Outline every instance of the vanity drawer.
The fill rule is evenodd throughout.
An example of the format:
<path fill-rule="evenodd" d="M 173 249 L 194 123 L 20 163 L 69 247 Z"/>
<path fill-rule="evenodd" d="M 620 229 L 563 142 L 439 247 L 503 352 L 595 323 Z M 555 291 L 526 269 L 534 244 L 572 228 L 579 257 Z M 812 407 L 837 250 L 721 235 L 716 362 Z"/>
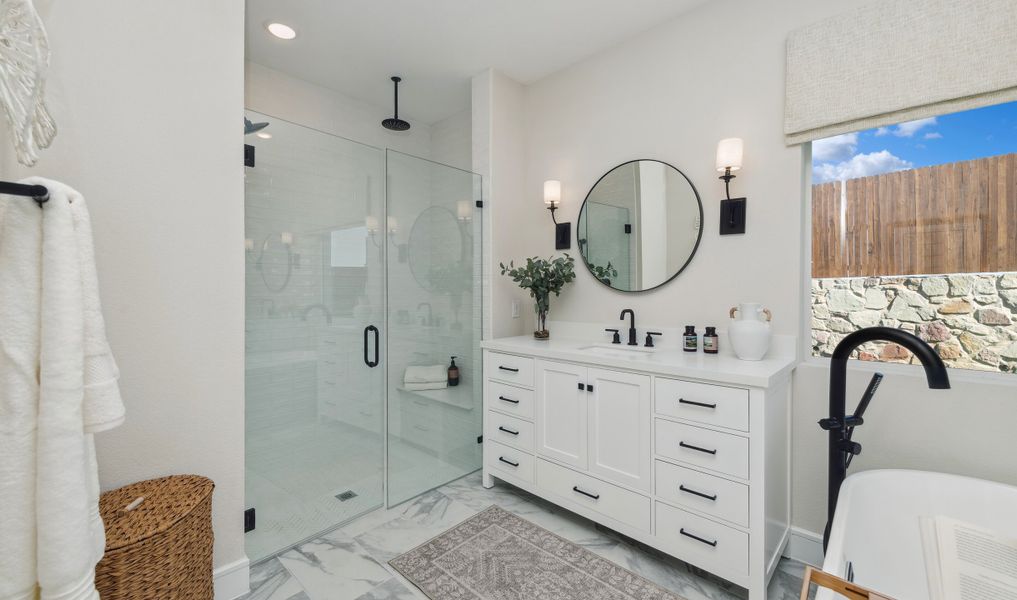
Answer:
<path fill-rule="evenodd" d="M 537 458 L 537 486 L 558 497 L 570 500 L 613 519 L 644 531 L 650 532 L 651 500 L 647 497 L 539 458 Z"/>
<path fill-rule="evenodd" d="M 749 534 L 682 510 L 657 502 L 655 506 L 656 516 L 656 536 L 663 549 L 684 561 L 709 570 L 721 576 L 729 575 L 748 576 L 748 548 Z"/>
<path fill-rule="evenodd" d="M 534 415 L 534 394 L 533 390 L 521 388 L 490 380 L 488 384 L 489 395 L 487 399 L 487 408 L 520 417 L 525 419 L 532 420 Z"/>
<path fill-rule="evenodd" d="M 485 462 L 488 468 L 498 472 L 502 472 L 527 482 L 534 482 L 534 459 L 532 455 L 497 442 L 486 440 L 484 450 Z"/>
<path fill-rule="evenodd" d="M 655 410 L 659 414 L 742 431 L 749 431 L 749 419 L 748 390 L 658 377 L 655 381 Z"/>
<path fill-rule="evenodd" d="M 655 491 L 657 496 L 665 500 L 745 527 L 749 527 L 749 486 L 704 473 L 657 460 L 655 464 Z"/>
<path fill-rule="evenodd" d="M 744 479 L 749 478 L 749 455 L 748 438 L 655 418 L 655 451 L 659 455 Z"/>
<path fill-rule="evenodd" d="M 487 412 L 485 439 L 500 442 L 530 452 L 534 451 L 534 432 L 532 423 L 492 411 Z"/>
<path fill-rule="evenodd" d="M 489 378 L 530 387 L 534 386 L 534 359 L 530 358 L 492 352 L 488 352 L 487 374 Z"/>

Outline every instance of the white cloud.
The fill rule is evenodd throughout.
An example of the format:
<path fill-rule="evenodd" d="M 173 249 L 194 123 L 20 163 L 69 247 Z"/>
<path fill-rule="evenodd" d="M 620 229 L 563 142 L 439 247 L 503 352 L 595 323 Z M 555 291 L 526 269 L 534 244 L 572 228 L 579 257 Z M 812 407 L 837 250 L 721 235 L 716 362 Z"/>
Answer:
<path fill-rule="evenodd" d="M 858 133 L 849 133 L 828 138 L 817 140 L 812 145 L 813 158 L 814 162 L 825 162 L 842 161 L 847 159 L 853 155 L 857 147 L 858 141 Z"/>
<path fill-rule="evenodd" d="M 893 134 L 898 137 L 912 137 L 920 130 L 926 127 L 932 126 L 937 123 L 936 117 L 929 117 L 931 118 L 920 119 L 899 124 L 893 130 Z"/>
<path fill-rule="evenodd" d="M 890 133 L 889 129 L 886 127 L 879 127 L 874 133 L 875 136 L 879 137 L 884 136 Z"/>
<path fill-rule="evenodd" d="M 905 170 L 912 168 L 913 164 L 894 155 L 886 150 L 876 152 L 854 155 L 850 159 L 837 163 L 814 164 L 813 169 L 813 182 L 818 183 L 859 178 L 890 172 Z"/>
<path fill-rule="evenodd" d="M 941 139 L 943 137 L 941 133 L 935 132 L 929 132 L 924 135 L 924 139 L 929 140 L 937 139 Z"/>

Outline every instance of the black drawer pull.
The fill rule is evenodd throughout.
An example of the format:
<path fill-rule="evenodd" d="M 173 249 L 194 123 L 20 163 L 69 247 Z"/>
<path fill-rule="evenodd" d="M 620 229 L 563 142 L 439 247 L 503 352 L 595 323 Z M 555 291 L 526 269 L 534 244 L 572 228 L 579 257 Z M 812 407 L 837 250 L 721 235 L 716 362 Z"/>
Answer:
<path fill-rule="evenodd" d="M 506 433 L 517 436 L 519 435 L 519 431 L 514 431 L 503 426 L 499 426 L 499 430 Z"/>
<path fill-rule="evenodd" d="M 592 494 L 582 490 L 578 486 L 574 486 L 573 489 L 574 492 L 581 494 L 595 500 L 598 500 L 600 496 L 599 494 Z"/>
<path fill-rule="evenodd" d="M 716 449 L 711 450 L 693 445 L 687 444 L 683 441 L 680 441 L 679 446 L 685 448 L 709 454 L 714 455 L 718 454 Z"/>
<path fill-rule="evenodd" d="M 683 492 L 704 498 L 712 501 L 716 501 L 717 497 L 716 493 L 712 496 L 686 487 L 683 485 L 679 485 L 679 490 Z"/>
<path fill-rule="evenodd" d="M 585 385 L 582 383 L 578 383 L 577 386 L 580 391 L 585 391 Z"/>
<path fill-rule="evenodd" d="M 594 390 L 594 386 L 591 384 L 587 384 L 587 390 L 592 393 Z"/>
<path fill-rule="evenodd" d="M 513 462 L 504 458 L 505 457 L 499 457 L 499 461 L 500 461 L 509 465 L 513 467 L 519 467 L 519 463 L 517 462 Z"/>
<path fill-rule="evenodd" d="M 515 373 L 519 372 L 519 368 L 514 368 L 503 366 L 499 366 L 499 369 L 502 370 Z"/>
<path fill-rule="evenodd" d="M 519 404 L 521 402 L 518 400 L 516 400 L 508 398 L 503 396 L 499 396 L 499 400 L 500 400 L 515 404 Z"/>
<path fill-rule="evenodd" d="M 693 401 L 687 400 L 683 398 L 679 398 L 678 401 L 681 404 L 686 404 L 705 408 L 714 409 L 717 407 L 717 404 L 711 404 Z"/>
<path fill-rule="evenodd" d="M 711 541 L 685 531 L 684 528 L 680 528 L 680 533 L 685 536 L 691 538 L 700 542 L 711 546 L 716 547 L 718 543 L 716 540 Z"/>

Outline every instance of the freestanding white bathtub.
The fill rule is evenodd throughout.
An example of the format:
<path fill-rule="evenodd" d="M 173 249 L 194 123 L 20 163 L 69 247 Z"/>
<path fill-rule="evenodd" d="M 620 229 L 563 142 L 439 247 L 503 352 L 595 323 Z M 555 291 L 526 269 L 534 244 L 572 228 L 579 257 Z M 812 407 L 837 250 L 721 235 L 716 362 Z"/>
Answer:
<path fill-rule="evenodd" d="M 919 517 L 944 515 L 997 531 L 1011 538 L 1017 538 L 1017 487 L 989 481 L 955 475 L 909 470 L 872 470 L 851 475 L 843 482 L 822 570 L 847 579 L 849 565 L 856 583 L 900 600 L 925 600 L 929 597 L 919 521 Z M 816 600 L 831 600 L 841 597 L 821 589 Z"/>

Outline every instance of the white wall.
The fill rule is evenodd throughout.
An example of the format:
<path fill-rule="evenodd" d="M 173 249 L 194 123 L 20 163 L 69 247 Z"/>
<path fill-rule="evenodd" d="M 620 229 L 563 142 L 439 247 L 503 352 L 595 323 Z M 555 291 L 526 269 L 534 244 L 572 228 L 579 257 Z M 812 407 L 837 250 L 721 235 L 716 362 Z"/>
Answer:
<path fill-rule="evenodd" d="M 790 30 L 862 4 L 868 0 L 776 0 L 765 2 L 727 0 L 714 2 L 523 89 L 522 116 L 517 107 L 510 115 L 522 129 L 523 147 L 506 158 L 493 151 L 492 178 L 497 187 L 499 170 L 518 174 L 517 160 L 525 160 L 525 183 L 497 207 L 493 254 L 497 260 L 553 253 L 553 227 L 541 202 L 541 182 L 560 178 L 565 192 L 560 220 L 575 221 L 584 196 L 599 176 L 622 161 L 654 157 L 682 168 L 697 187 L 705 207 L 704 236 L 697 255 L 685 273 L 658 291 L 640 294 L 615 293 L 598 283 L 580 266 L 576 283 L 551 304 L 554 320 L 608 322 L 625 306 L 635 309 L 639 327 L 725 326 L 727 308 L 741 301 L 759 301 L 773 310 L 775 332 L 798 335 L 802 312 L 803 242 L 802 155 L 800 147 L 786 148 L 782 132 L 786 35 Z M 867 448 L 851 469 L 897 466 L 949 471 L 1017 483 L 1017 444 L 1010 428 L 1017 422 L 1017 380 L 1000 386 L 977 376 L 956 376 L 953 392 L 928 392 L 918 369 L 914 367 L 903 374 L 889 373 L 857 437 Z M 794 524 L 820 532 L 825 520 L 826 444 L 816 423 L 826 407 L 828 368 L 802 365 L 796 376 L 794 400 Z M 719 202 L 724 192 L 713 163 L 717 140 L 733 136 L 745 139 L 745 167 L 732 183 L 732 194 L 748 197 L 748 222 L 745 236 L 718 236 Z M 494 274 L 493 301 L 495 332 L 501 335 L 529 330 L 533 320 L 528 300 L 523 311 L 528 326 L 522 327 L 508 315 L 509 300 L 518 294 L 507 279 Z M 871 372 L 851 370 L 848 398 L 858 398 Z M 490 100 L 493 105 L 518 105 L 519 89 L 509 88 Z"/>
<path fill-rule="evenodd" d="M 247 61 L 245 65 L 245 108 L 379 148 L 388 148 L 426 158 L 431 154 L 431 126 L 410 120 L 412 128 L 405 132 L 395 132 L 382 128 L 381 121 L 392 116 L 390 107 L 375 106 L 273 69 Z"/>
<path fill-rule="evenodd" d="M 483 254 L 489 259 L 485 267 L 485 276 L 490 278 L 489 298 L 485 298 L 485 333 L 491 332 L 494 338 L 521 334 L 525 323 L 533 324 L 533 307 L 528 295 L 517 287 L 506 277 L 500 275 L 499 263 L 530 256 L 535 250 L 528 248 L 526 231 L 532 227 L 531 214 L 527 211 L 524 181 L 525 171 L 526 140 L 522 125 L 524 116 L 523 110 L 524 90 L 522 85 L 494 69 L 478 74 L 472 81 L 472 103 L 473 171 L 482 176 L 486 218 L 485 222 L 484 243 L 490 246 Z M 510 314 L 513 298 L 520 303 L 522 318 L 513 319 Z M 542 207 L 542 195 L 537 200 Z"/>
<path fill-rule="evenodd" d="M 3 179 L 35 174 L 62 180 L 84 193 L 92 214 L 100 285 L 110 341 L 121 370 L 121 390 L 128 410 L 125 425 L 97 436 L 101 484 L 106 489 L 142 479 L 178 473 L 198 473 L 214 479 L 215 562 L 218 567 L 243 558 L 244 373 L 243 344 L 243 183 L 241 117 L 243 98 L 244 1 L 186 0 L 170 4 L 114 0 L 102 2 L 35 1 L 48 30 L 53 60 L 46 96 L 60 132 L 35 169 L 15 167 L 11 151 L 3 165 Z M 5 132 L 0 144 L 10 144 Z"/>
<path fill-rule="evenodd" d="M 431 138 L 430 159 L 451 166 L 468 171 L 472 169 L 472 112 L 469 108 L 447 118 L 436 122 L 431 125 Z"/>
<path fill-rule="evenodd" d="M 245 105 L 248 109 L 379 148 L 388 148 L 467 170 L 472 168 L 471 110 L 467 109 L 431 124 L 423 123 L 410 119 L 411 129 L 405 132 L 395 132 L 382 128 L 381 121 L 392 116 L 392 106 L 375 106 L 331 89 L 314 84 L 277 70 L 247 60 L 245 64 Z"/>

